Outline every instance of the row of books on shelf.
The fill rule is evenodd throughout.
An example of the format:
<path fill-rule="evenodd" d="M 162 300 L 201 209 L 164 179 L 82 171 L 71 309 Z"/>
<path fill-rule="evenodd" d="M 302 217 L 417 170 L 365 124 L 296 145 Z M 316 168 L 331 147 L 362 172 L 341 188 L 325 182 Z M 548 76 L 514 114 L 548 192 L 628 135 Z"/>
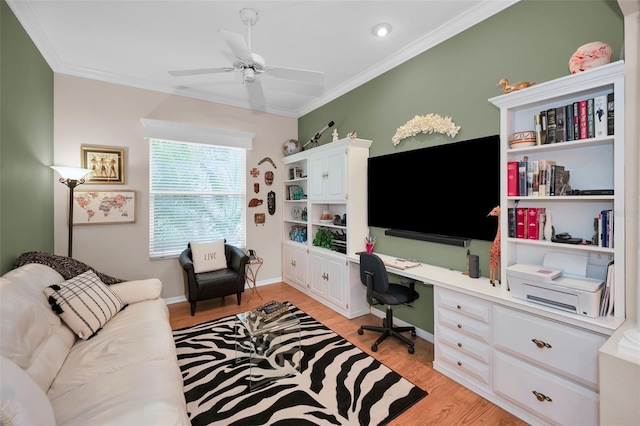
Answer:
<path fill-rule="evenodd" d="M 614 134 L 614 92 L 582 100 L 566 105 L 544 110 L 534 116 L 534 123 L 536 134 L 536 141 L 537 145 L 549 144 L 605 136 Z"/>
<path fill-rule="evenodd" d="M 595 245 L 602 247 L 613 248 L 614 216 L 612 210 L 602 210 L 596 219 L 594 217 L 594 234 L 592 242 Z"/>
<path fill-rule="evenodd" d="M 286 194 L 287 200 L 302 200 L 306 198 L 306 196 L 302 187 L 298 185 L 287 185 L 286 188 Z"/>
<path fill-rule="evenodd" d="M 508 210 L 508 236 L 511 238 L 519 238 L 535 240 L 544 240 L 544 229 L 546 214 L 546 208 L 540 207 L 510 207 Z"/>
<path fill-rule="evenodd" d="M 571 195 L 571 188 L 569 184 L 570 176 L 570 171 L 566 170 L 564 166 L 556 164 L 556 160 L 533 160 L 529 161 L 527 155 L 520 161 L 509 161 L 507 164 L 507 186 L 508 196 L 554 196 Z"/>

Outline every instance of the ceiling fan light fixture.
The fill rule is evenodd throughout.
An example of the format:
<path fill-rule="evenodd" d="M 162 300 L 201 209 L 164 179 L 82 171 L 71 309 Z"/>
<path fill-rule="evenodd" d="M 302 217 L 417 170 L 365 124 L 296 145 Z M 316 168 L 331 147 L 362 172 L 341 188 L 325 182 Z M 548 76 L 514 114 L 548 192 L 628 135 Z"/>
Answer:
<path fill-rule="evenodd" d="M 256 81 L 255 72 L 253 68 L 245 68 L 244 71 L 244 81 L 245 83 L 249 82 L 250 83 Z"/>
<path fill-rule="evenodd" d="M 392 26 L 390 24 L 386 23 L 381 23 L 376 25 L 372 28 L 372 32 L 375 36 L 380 37 L 385 37 L 390 34 L 392 30 Z"/>

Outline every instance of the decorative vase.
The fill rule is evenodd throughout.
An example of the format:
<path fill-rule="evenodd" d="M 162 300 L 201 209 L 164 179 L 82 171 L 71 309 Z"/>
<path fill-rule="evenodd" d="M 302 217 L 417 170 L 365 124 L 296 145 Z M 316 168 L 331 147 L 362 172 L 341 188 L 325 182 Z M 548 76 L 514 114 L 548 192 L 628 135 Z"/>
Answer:
<path fill-rule="evenodd" d="M 586 70 L 610 63 L 613 56 L 611 47 L 605 43 L 597 41 L 595 42 L 588 43 L 578 48 L 569 61 L 569 68 L 572 75 Z"/>
<path fill-rule="evenodd" d="M 553 232 L 552 217 L 550 212 L 546 212 L 545 216 L 544 233 L 544 239 L 548 241 L 551 241 L 553 236 Z"/>

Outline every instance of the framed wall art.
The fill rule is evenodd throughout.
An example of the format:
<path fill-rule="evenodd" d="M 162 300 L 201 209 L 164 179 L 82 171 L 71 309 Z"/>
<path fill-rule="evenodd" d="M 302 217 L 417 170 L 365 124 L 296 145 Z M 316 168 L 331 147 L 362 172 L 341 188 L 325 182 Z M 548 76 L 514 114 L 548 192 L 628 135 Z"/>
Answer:
<path fill-rule="evenodd" d="M 81 163 L 82 167 L 93 171 L 85 176 L 85 183 L 90 184 L 124 184 L 124 149 L 118 148 L 92 147 L 88 146 L 81 146 Z"/>
<path fill-rule="evenodd" d="M 135 223 L 136 218 L 135 215 L 136 191 L 132 190 L 75 190 L 73 194 L 73 225 L 80 225 L 105 224 L 114 224 Z"/>

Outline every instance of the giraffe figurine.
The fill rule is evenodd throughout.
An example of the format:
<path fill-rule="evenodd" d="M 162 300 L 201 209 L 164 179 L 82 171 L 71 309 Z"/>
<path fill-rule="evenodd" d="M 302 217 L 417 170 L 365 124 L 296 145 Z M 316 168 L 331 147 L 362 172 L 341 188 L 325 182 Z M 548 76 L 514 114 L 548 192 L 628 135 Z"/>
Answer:
<path fill-rule="evenodd" d="M 501 262 L 501 251 L 500 218 L 500 206 L 495 206 L 487 216 L 495 216 L 498 218 L 498 222 L 496 235 L 493 242 L 490 247 L 490 282 L 495 288 L 495 279 L 497 274 L 498 279 L 498 283 L 501 284 L 500 276 Z"/>

